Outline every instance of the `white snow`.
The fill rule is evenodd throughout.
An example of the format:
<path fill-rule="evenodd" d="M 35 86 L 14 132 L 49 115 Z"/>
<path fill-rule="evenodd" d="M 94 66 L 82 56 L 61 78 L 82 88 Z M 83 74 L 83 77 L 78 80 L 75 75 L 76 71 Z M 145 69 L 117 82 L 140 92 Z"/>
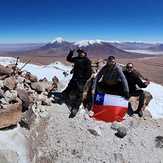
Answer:
<path fill-rule="evenodd" d="M 65 86 L 68 82 L 72 76 L 71 77 L 70 72 L 72 68 L 71 66 L 67 66 L 63 64 L 60 62 L 55 62 L 55 63 L 45 66 L 40 66 L 32 64 L 28 64 L 28 65 L 24 67 L 24 70 L 28 71 L 35 75 L 40 79 L 45 77 L 49 80 L 51 80 L 54 75 L 58 77 L 61 83 Z M 153 98 L 149 104 L 148 108 L 151 113 L 153 118 L 163 118 L 163 86 L 160 85 L 155 83 L 151 82 L 148 87 L 143 90 L 145 90 L 149 91 L 152 94 Z M 11 57 L 0 57 L 0 64 L 6 65 L 8 64 L 15 63 L 16 59 Z M 69 74 L 66 78 L 63 73 L 65 71 Z M 19 63 L 19 66 L 20 68 L 23 64 L 24 63 Z"/>
<path fill-rule="evenodd" d="M 85 47 L 89 45 L 98 44 L 100 44 L 104 41 L 100 40 L 83 40 L 81 41 L 75 42 L 74 45 L 76 45 L 80 47 Z"/>
<path fill-rule="evenodd" d="M 151 55 L 149 54 L 154 55 L 161 55 L 162 54 L 163 56 L 163 51 L 153 52 L 155 51 L 145 50 L 130 50 L 122 49 L 128 52 L 136 53 L 147 54 Z"/>
<path fill-rule="evenodd" d="M 28 64 L 22 69 L 24 70 L 32 73 L 32 74 L 37 76 L 39 80 L 40 79 L 41 79 L 45 77 L 49 80 L 53 79 L 51 78 L 55 76 L 61 81 L 68 80 L 70 77 L 71 79 L 71 75 L 68 75 L 68 76 L 66 79 L 63 73 L 64 71 L 68 73 L 68 74 L 70 74 L 70 72 L 72 68 L 71 66 L 67 66 L 63 64 L 60 62 L 55 62 L 49 65 L 41 66 L 32 64 Z M 14 64 L 16 63 L 16 59 L 11 57 L 0 57 L 0 64 L 5 65 L 5 66 L 9 64 Z M 19 62 L 18 65 L 19 69 L 20 68 L 25 64 Z"/>
<path fill-rule="evenodd" d="M 51 41 L 51 44 L 55 43 L 53 42 L 61 43 L 65 40 L 61 37 L 57 37 L 57 38 Z"/>
<path fill-rule="evenodd" d="M 18 161 L 19 159 L 18 163 L 27 163 L 31 162 L 29 160 L 29 153 L 27 152 L 28 146 L 27 141 L 25 137 L 21 132 L 21 128 L 19 126 L 17 127 L 12 130 L 0 131 L 0 150 L 4 151 L 7 150 L 11 151 L 16 152 L 18 156 Z"/>
<path fill-rule="evenodd" d="M 152 94 L 153 98 L 150 102 L 147 108 L 148 108 L 151 113 L 152 117 L 155 118 L 163 118 L 163 86 L 160 85 L 152 82 L 148 85 L 148 87 L 143 90 L 149 91 Z"/>

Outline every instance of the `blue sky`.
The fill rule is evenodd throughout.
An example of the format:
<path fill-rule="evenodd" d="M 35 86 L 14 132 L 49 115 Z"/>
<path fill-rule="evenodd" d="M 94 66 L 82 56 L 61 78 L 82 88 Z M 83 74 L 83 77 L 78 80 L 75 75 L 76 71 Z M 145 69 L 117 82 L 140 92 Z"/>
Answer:
<path fill-rule="evenodd" d="M 56 37 L 63 37 L 67 40 L 74 40 L 74 41 L 86 39 L 118 40 L 121 41 L 134 41 L 157 42 L 163 42 L 163 0 L 0 0 L 0 43 L 13 43 L 36 42 L 47 42 L 52 40 Z"/>

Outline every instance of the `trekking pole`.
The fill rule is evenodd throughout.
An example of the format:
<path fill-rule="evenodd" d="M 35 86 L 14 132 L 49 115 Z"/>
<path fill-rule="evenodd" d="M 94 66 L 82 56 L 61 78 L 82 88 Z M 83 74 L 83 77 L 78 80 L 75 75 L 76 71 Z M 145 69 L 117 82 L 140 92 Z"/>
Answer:
<path fill-rule="evenodd" d="M 17 56 L 16 61 L 12 74 L 13 75 L 15 75 L 18 63 L 19 59 L 19 56 L 18 58 Z"/>
<path fill-rule="evenodd" d="M 24 63 L 24 64 L 20 69 L 20 71 L 29 63 L 33 60 L 31 59 L 28 60 L 28 61 Z"/>

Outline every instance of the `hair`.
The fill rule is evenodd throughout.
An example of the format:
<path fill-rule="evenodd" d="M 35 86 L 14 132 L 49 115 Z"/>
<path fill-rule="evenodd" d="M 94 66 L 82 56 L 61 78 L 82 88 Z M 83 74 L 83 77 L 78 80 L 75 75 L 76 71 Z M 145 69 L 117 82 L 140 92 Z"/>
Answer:
<path fill-rule="evenodd" d="M 131 64 L 133 66 L 134 66 L 133 63 L 129 62 L 131 63 L 127 63 L 126 66 L 126 67 Z"/>
<path fill-rule="evenodd" d="M 110 56 L 109 55 L 108 60 L 115 60 L 115 57 L 114 56 Z"/>

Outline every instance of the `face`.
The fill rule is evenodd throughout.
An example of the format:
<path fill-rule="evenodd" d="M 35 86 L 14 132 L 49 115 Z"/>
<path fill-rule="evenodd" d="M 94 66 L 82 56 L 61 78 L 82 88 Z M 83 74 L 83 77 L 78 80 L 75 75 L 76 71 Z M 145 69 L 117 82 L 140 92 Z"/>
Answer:
<path fill-rule="evenodd" d="M 116 63 L 115 59 L 112 59 L 107 61 L 107 65 L 112 66 L 116 64 Z"/>
<path fill-rule="evenodd" d="M 84 53 L 78 53 L 78 56 L 81 57 L 85 57 L 87 55 Z"/>
<path fill-rule="evenodd" d="M 133 70 L 133 64 L 127 64 L 126 69 L 128 72 L 132 72 Z"/>

